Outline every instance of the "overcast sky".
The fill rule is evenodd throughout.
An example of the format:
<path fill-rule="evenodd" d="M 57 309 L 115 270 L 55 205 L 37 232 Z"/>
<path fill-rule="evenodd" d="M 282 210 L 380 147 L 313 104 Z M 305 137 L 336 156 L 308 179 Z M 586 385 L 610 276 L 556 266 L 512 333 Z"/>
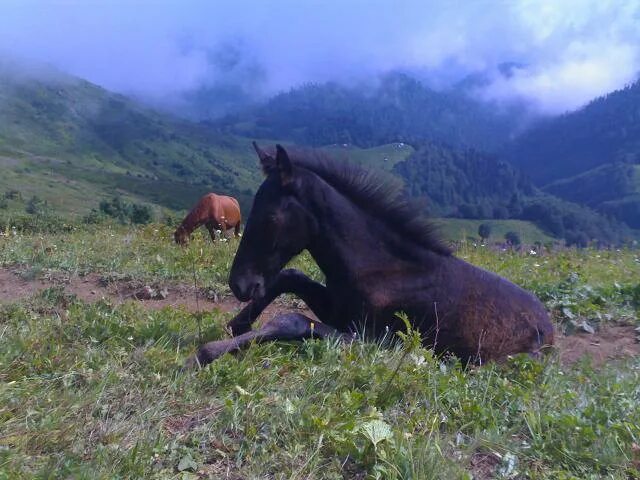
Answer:
<path fill-rule="evenodd" d="M 527 100 L 538 112 L 557 113 L 577 108 L 593 98 L 637 80 L 640 70 L 640 0 L 441 0 L 246 0 L 170 1 L 102 0 L 0 0 L 0 50 L 14 56 L 47 61 L 64 70 L 116 91 L 170 101 L 186 91 L 221 82 L 236 83 L 269 94 L 304 82 L 334 80 L 352 82 L 375 77 L 379 73 L 400 69 L 414 71 L 441 88 L 473 73 L 487 74 L 491 81 L 476 94 L 494 100 Z M 508 75 L 498 74 L 497 65 L 506 62 L 516 62 Z"/>

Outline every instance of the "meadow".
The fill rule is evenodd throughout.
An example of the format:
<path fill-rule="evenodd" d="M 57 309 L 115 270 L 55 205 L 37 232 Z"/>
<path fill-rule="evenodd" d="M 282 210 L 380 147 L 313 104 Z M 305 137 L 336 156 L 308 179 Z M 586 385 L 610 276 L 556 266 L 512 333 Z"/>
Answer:
<path fill-rule="evenodd" d="M 235 238 L 212 245 L 200 232 L 186 249 L 173 245 L 170 227 L 157 224 L 140 227 L 110 225 L 72 226 L 57 234 L 22 233 L 7 226 L 0 237 L 0 272 L 17 283 L 42 282 L 47 286 L 32 294 L 0 299 L 0 479 L 30 478 L 323 479 L 427 479 L 545 478 L 554 479 L 640 479 L 640 356 L 618 355 L 599 363 L 586 358 L 573 362 L 565 361 L 558 350 L 540 362 L 517 356 L 499 365 L 468 367 L 450 357 L 436 357 L 420 346 L 414 330 L 379 342 L 312 341 L 256 345 L 236 356 L 226 355 L 201 371 L 182 371 L 182 364 L 201 342 L 222 338 L 233 311 L 221 308 L 174 306 L 150 308 L 152 301 L 120 300 L 108 296 L 90 301 L 74 295 L 68 286 L 72 279 L 94 276 L 105 282 L 139 282 L 155 286 L 195 286 L 194 292 L 213 292 L 221 304 L 230 295 L 226 280 L 237 244 Z M 457 254 L 471 263 L 493 270 L 537 294 L 552 313 L 559 333 L 599 340 L 598 333 L 623 324 L 631 336 L 640 323 L 640 252 L 636 250 L 501 249 L 464 241 L 457 244 Z M 322 274 L 306 253 L 294 261 L 294 265 L 320 281 Z M 292 298 L 285 298 L 277 308 L 298 308 Z"/>

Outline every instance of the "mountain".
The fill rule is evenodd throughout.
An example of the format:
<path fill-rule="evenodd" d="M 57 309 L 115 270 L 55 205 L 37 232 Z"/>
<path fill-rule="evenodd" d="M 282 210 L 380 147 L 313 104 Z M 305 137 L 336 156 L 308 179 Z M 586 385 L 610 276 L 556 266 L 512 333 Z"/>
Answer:
<path fill-rule="evenodd" d="M 418 148 L 410 156 L 394 165 L 392 171 L 403 179 L 410 195 L 424 198 L 431 213 L 437 216 L 473 219 L 518 219 L 530 221 L 551 236 L 564 238 L 568 244 L 586 245 L 590 240 L 596 239 L 602 243 L 616 244 L 631 236 L 631 232 L 623 225 L 580 205 L 559 199 L 535 187 L 527 177 L 508 163 L 490 155 L 473 150 L 457 150 L 441 145 L 427 143 Z"/>
<path fill-rule="evenodd" d="M 223 132 L 260 138 L 285 138 L 301 144 L 320 146 L 332 144 L 353 144 L 360 147 L 370 147 L 396 142 L 409 142 L 429 140 L 464 148 L 469 147 L 492 151 L 497 149 L 507 141 L 515 130 L 514 112 L 499 110 L 488 104 L 475 101 L 459 89 L 448 91 L 435 91 L 413 78 L 401 73 L 393 73 L 383 77 L 375 87 L 349 87 L 331 83 L 306 85 L 275 96 L 265 103 L 213 122 Z"/>
<path fill-rule="evenodd" d="M 120 95 L 116 95 L 88 82 L 47 69 L 32 69 L 0 62 L 0 194 L 0 209 L 19 208 L 18 197 L 34 205 L 42 200 L 61 213 L 83 215 L 104 200 L 116 196 L 172 210 L 188 209 L 200 195 L 208 191 L 230 194 L 239 198 L 243 211 L 248 210 L 255 190 L 262 178 L 250 140 L 214 128 L 211 124 L 195 123 L 161 114 Z M 365 115 L 341 124 L 325 119 L 327 138 L 344 126 L 360 136 L 362 145 L 376 145 L 366 149 L 344 141 L 321 147 L 335 157 L 386 170 L 402 178 L 410 195 L 426 197 L 431 214 L 445 217 L 495 219 L 515 218 L 534 222 L 546 232 L 572 243 L 583 244 L 594 238 L 607 243 L 618 243 L 626 234 L 623 228 L 588 210 L 542 193 L 510 165 L 475 149 L 422 140 L 378 145 L 375 135 L 383 131 L 375 121 L 373 130 L 357 129 L 373 119 L 360 111 L 370 103 L 372 113 L 383 103 L 402 105 L 401 111 L 410 104 L 408 92 L 413 88 L 417 97 L 435 94 L 404 77 L 394 77 L 380 92 L 380 99 L 364 97 L 350 115 Z M 465 119 L 463 107 L 452 102 L 437 120 L 426 116 L 423 125 L 431 125 L 432 133 L 452 135 L 465 145 L 458 136 L 465 129 L 476 133 L 484 128 L 488 132 L 497 127 L 470 106 L 470 117 Z M 249 117 L 252 125 L 264 125 L 265 132 L 287 141 L 298 140 L 297 133 L 309 132 L 318 126 L 313 101 L 297 119 L 310 124 L 300 130 L 281 130 L 277 115 L 272 128 L 267 118 Z M 331 103 L 325 112 L 347 105 L 346 101 Z M 625 209 L 629 206 L 610 203 L 609 208 Z M 393 85 L 399 88 L 398 98 L 391 95 Z M 337 92 L 346 91 L 344 87 L 331 86 Z M 606 197 L 602 202 L 614 202 L 618 199 Z M 456 117 L 457 131 L 450 126 Z"/>
<path fill-rule="evenodd" d="M 532 180 L 547 192 L 573 202 L 582 204 L 623 221 L 634 228 L 640 228 L 640 182 L 638 172 L 640 165 L 640 80 L 630 86 L 597 99 L 578 111 L 540 122 L 537 126 L 519 137 L 505 152 L 503 157 L 527 173 Z"/>
<path fill-rule="evenodd" d="M 606 164 L 622 163 L 640 164 L 640 80 L 632 85 L 599 98 L 577 111 L 538 122 L 537 126 L 520 136 L 505 152 L 505 158 L 526 172 L 537 185 L 544 185 L 560 179 L 572 177 Z"/>
<path fill-rule="evenodd" d="M 620 162 L 613 164 L 606 164 L 575 176 L 558 180 L 543 187 L 545 191 L 573 202 L 582 204 L 627 223 L 630 227 L 640 229 L 640 165 Z"/>
<path fill-rule="evenodd" d="M 214 191 L 241 196 L 246 206 L 260 177 L 249 140 L 213 132 L 210 128 L 157 113 L 120 95 L 116 95 L 86 81 L 43 67 L 33 68 L 11 62 L 0 62 L 0 170 L 0 188 L 21 190 L 27 195 L 38 195 L 60 209 L 75 213 L 81 213 L 96 205 L 100 199 L 118 193 L 129 197 L 174 209 L 188 208 L 203 192 Z"/>

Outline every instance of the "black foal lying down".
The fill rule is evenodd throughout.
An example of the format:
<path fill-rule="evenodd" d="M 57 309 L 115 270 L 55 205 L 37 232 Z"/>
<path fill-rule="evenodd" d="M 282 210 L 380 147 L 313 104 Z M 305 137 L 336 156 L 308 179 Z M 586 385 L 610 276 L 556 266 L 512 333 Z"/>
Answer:
<path fill-rule="evenodd" d="M 522 352 L 537 356 L 543 347 L 554 343 L 553 327 L 543 306 L 536 297 L 500 276 L 476 267 L 457 258 L 437 239 L 429 222 L 423 218 L 405 201 L 397 184 L 351 164 L 306 156 L 290 159 L 285 149 L 278 145 L 275 157 L 263 151 L 255 144 L 266 178 L 256 195 L 230 274 L 230 288 L 240 301 L 252 301 L 229 324 L 235 337 L 203 345 L 189 363 L 205 365 L 224 353 L 240 349 L 252 341 L 290 340 L 348 332 L 355 325 L 364 325 L 364 331 L 377 335 L 403 328 L 403 323 L 393 314 L 403 310 L 422 335 L 425 345 L 434 347 L 437 352 L 452 352 L 463 360 L 481 363 Z M 283 293 L 293 293 L 305 301 L 322 324 L 300 314 L 282 314 L 253 332 L 250 326 L 268 304 Z M 306 248 L 326 276 L 326 285 L 313 281 L 299 271 L 281 268 Z"/>

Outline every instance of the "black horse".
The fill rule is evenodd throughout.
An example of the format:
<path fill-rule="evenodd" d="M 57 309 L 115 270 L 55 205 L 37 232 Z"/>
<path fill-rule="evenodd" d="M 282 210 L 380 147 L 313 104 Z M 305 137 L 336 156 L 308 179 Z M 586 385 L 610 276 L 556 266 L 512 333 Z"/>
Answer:
<path fill-rule="evenodd" d="M 229 285 L 240 301 L 252 300 L 229 324 L 235 336 L 230 339 L 206 343 L 188 363 L 204 365 L 227 352 L 238 350 L 252 341 L 286 340 L 346 334 L 359 325 L 375 336 L 404 327 L 395 313 L 403 310 L 423 336 L 424 344 L 440 352 L 452 352 L 464 361 L 482 363 L 522 352 L 537 356 L 544 346 L 553 344 L 554 330 L 544 307 L 536 297 L 505 279 L 455 257 L 437 237 L 431 224 L 406 201 L 400 187 L 382 176 L 345 162 L 338 162 L 309 153 L 291 159 L 283 147 L 277 145 L 275 157 L 254 144 L 266 176 L 257 193 L 230 274 Z M 256 331 L 250 326 L 268 304 L 286 292 L 300 296 L 322 323 L 297 313 L 279 315 Z M 282 268 L 306 248 L 326 276 L 326 286 L 312 280 L 301 272 Z"/>

